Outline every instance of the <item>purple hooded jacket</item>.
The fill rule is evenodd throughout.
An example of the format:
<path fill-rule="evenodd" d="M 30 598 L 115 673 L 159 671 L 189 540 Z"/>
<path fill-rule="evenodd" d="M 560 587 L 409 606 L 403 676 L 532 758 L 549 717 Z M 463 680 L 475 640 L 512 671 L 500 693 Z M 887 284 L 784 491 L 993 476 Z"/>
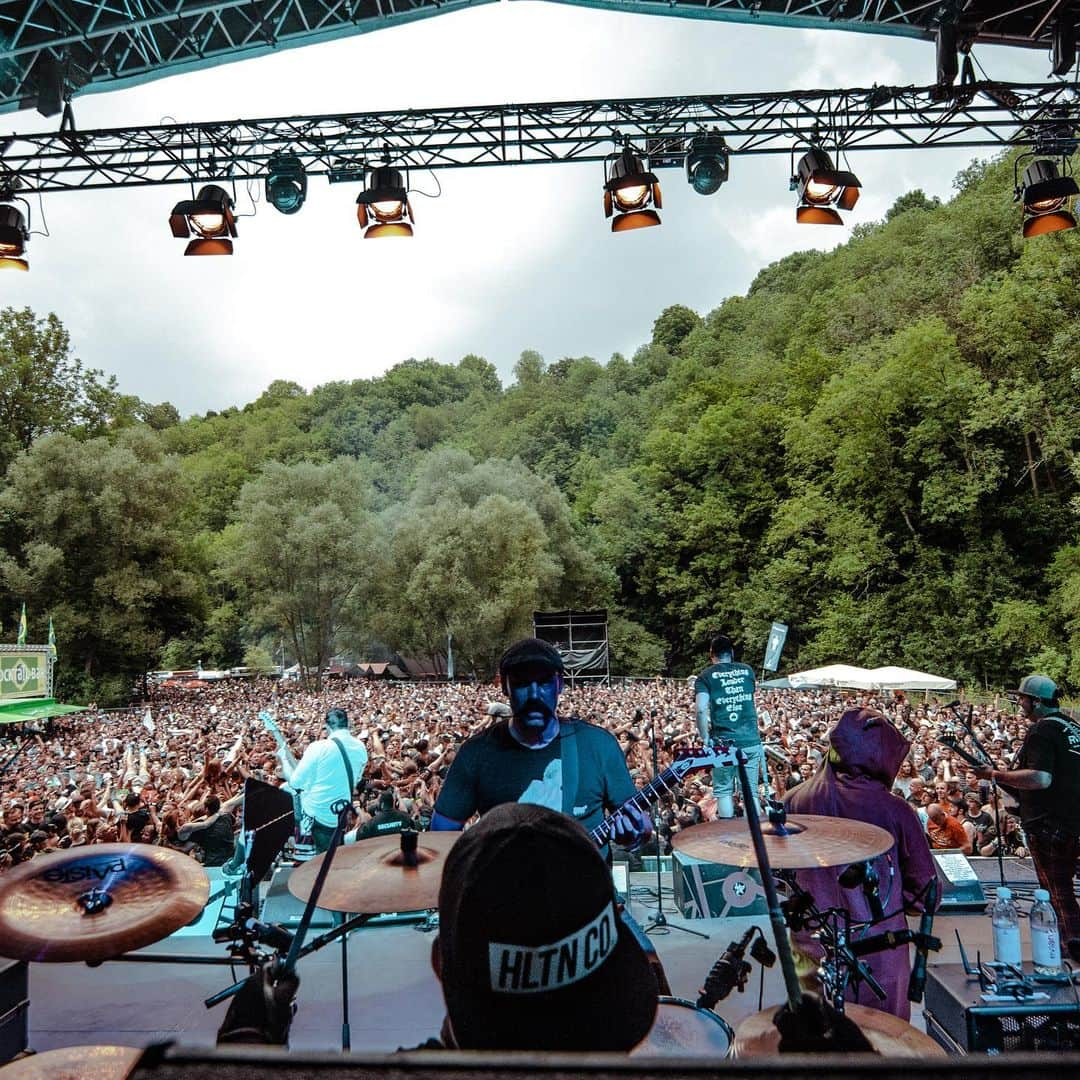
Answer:
<path fill-rule="evenodd" d="M 911 745 L 883 714 L 870 708 L 858 708 L 846 711 L 829 734 L 832 750 L 825 764 L 812 778 L 789 792 L 784 801 L 790 813 L 824 815 L 858 820 L 885 828 L 896 840 L 891 850 L 873 861 L 879 877 L 879 891 L 887 919 L 866 931 L 867 935 L 906 927 L 904 909 L 921 910 L 921 898 L 936 869 L 917 811 L 890 791 L 899 768 Z M 847 997 L 858 1004 L 887 1011 L 907 1021 L 911 1017 L 907 995 L 910 972 L 909 947 L 903 946 L 862 958 L 887 995 L 883 1002 L 863 984 L 857 997 L 849 989 Z M 836 881 L 843 868 L 798 870 L 797 882 L 812 894 L 819 909 L 838 907 L 848 910 L 856 921 L 869 921 L 871 911 L 860 887 L 845 889 Z M 810 956 L 821 957 L 821 947 L 804 932 L 794 935 L 799 948 Z"/>

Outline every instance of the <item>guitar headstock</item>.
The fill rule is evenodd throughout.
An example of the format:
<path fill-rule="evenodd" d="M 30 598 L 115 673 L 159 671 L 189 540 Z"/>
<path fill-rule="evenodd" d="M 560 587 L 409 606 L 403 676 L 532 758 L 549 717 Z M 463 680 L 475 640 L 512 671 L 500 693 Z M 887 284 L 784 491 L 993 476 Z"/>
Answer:
<path fill-rule="evenodd" d="M 725 743 L 714 746 L 697 746 L 677 751 L 669 768 L 680 779 L 694 772 L 718 766 L 730 766 L 736 763 L 733 749 Z"/>

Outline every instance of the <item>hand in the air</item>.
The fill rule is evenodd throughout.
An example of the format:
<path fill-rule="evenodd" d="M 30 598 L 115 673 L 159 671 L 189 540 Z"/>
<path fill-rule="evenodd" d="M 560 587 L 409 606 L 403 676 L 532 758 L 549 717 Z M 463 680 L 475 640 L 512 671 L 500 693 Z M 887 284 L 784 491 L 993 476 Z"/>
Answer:
<path fill-rule="evenodd" d="M 613 841 L 621 846 L 633 849 L 646 842 L 653 835 L 653 824 L 648 814 L 631 804 L 627 804 L 613 817 Z"/>

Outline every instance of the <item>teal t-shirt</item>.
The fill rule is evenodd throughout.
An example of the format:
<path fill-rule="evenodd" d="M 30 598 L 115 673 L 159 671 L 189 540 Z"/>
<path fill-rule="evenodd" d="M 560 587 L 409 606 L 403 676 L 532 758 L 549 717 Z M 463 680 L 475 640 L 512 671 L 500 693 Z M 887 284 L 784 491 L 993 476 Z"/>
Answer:
<path fill-rule="evenodd" d="M 746 664 L 731 662 L 712 665 L 699 674 L 695 682 L 694 694 L 705 693 L 709 696 L 710 730 L 712 737 L 733 743 L 736 747 L 746 747 L 760 742 L 754 696 L 756 682 L 753 669 Z"/>
<path fill-rule="evenodd" d="M 606 812 L 619 807 L 636 792 L 617 741 L 608 731 L 578 719 L 562 719 L 559 737 L 546 747 L 534 750 L 523 747 L 510 735 L 505 721 L 473 736 L 461 746 L 437 800 L 434 811 L 452 820 L 465 822 L 475 813 L 483 814 L 495 806 L 509 802 L 537 803 L 562 812 L 564 807 L 562 776 L 563 755 L 561 744 L 567 738 L 577 739 L 578 776 L 571 814 L 588 832 L 600 824 Z"/>

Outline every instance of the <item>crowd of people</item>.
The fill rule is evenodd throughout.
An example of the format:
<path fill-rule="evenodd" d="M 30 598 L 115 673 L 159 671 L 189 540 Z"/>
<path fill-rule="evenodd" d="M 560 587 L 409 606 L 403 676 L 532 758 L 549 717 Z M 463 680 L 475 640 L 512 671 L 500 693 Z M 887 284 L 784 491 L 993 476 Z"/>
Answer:
<path fill-rule="evenodd" d="M 397 683 L 362 679 L 333 679 L 318 693 L 294 684 L 256 678 L 152 689 L 150 701 L 130 710 L 95 710 L 51 720 L 35 734 L 12 726 L 0 748 L 0 817 L 0 871 L 54 849 L 95 843 L 134 841 L 172 846 L 214 865 L 228 859 L 245 777 L 274 781 L 282 776 L 275 740 L 258 713 L 269 712 L 298 759 L 319 734 L 329 708 L 345 709 L 352 731 L 367 747 L 368 764 L 355 789 L 360 832 L 380 814 L 427 828 L 445 778 L 464 739 L 491 723 L 505 697 L 498 684 Z M 981 706 L 948 708 L 929 700 L 827 690 L 758 690 L 755 703 L 768 764 L 768 794 L 778 798 L 813 775 L 829 750 L 827 734 L 845 709 L 857 704 L 881 708 L 913 741 L 894 788 L 918 810 L 932 848 L 959 849 L 975 855 L 1026 855 L 1023 828 L 1005 803 L 995 809 L 989 784 L 940 739 L 962 719 L 969 724 L 997 767 L 1007 769 L 1022 740 L 1022 723 L 1005 698 Z M 558 710 L 604 727 L 615 736 L 634 781 L 640 788 L 681 749 L 700 743 L 692 685 L 678 679 L 568 685 Z M 674 833 L 717 816 L 716 798 L 707 775 L 692 775 L 661 801 L 656 842 L 666 851 Z"/>

